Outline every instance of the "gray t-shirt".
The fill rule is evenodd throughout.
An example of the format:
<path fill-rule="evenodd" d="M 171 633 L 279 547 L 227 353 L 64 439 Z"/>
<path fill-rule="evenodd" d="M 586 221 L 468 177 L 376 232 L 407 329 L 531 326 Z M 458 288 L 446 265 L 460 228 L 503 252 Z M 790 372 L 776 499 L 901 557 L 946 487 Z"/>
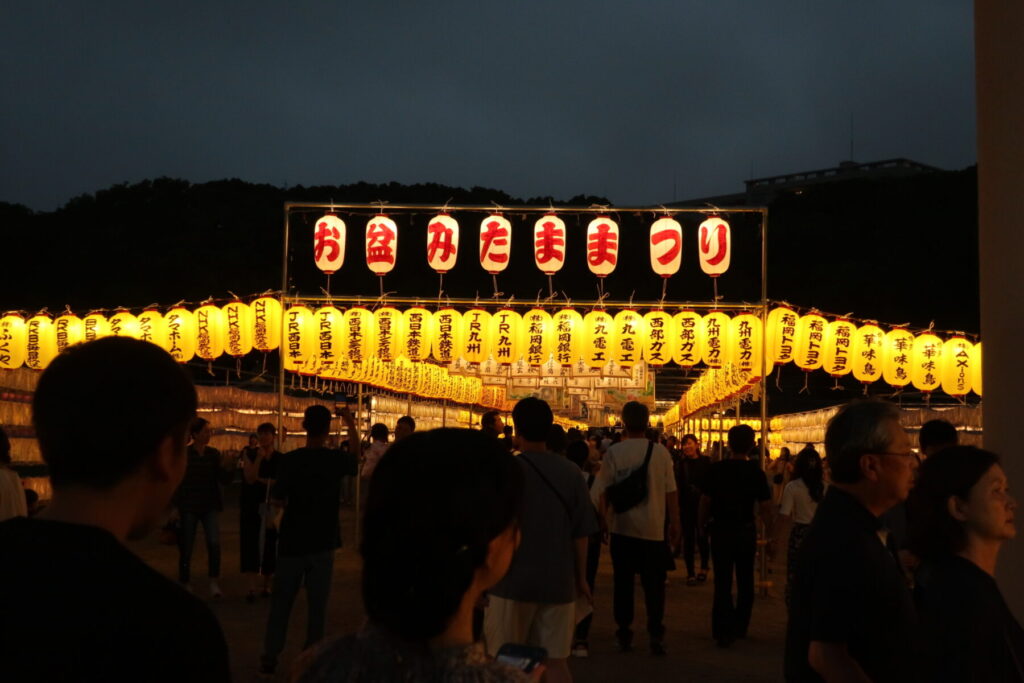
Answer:
<path fill-rule="evenodd" d="M 519 456 L 524 475 L 524 499 L 521 523 L 522 540 L 505 577 L 488 592 L 499 597 L 524 602 L 563 604 L 574 602 L 576 598 L 574 541 L 595 533 L 599 528 L 586 484 L 577 466 L 561 456 L 546 452 L 526 452 Z M 549 487 L 537 470 L 551 483 Z M 561 495 L 559 499 L 552 487 Z"/>

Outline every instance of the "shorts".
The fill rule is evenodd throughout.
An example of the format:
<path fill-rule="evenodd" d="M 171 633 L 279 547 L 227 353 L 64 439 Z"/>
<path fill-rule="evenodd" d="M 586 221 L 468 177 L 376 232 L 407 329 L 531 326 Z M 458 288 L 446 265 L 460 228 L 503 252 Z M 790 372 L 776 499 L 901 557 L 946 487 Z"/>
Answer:
<path fill-rule="evenodd" d="M 569 657 L 575 625 L 575 603 L 556 604 L 524 602 L 502 598 L 492 595 L 488 599 L 484 622 L 484 636 L 488 653 L 493 657 L 503 644 L 510 643 L 543 647 L 547 650 L 549 659 L 564 659 Z"/>

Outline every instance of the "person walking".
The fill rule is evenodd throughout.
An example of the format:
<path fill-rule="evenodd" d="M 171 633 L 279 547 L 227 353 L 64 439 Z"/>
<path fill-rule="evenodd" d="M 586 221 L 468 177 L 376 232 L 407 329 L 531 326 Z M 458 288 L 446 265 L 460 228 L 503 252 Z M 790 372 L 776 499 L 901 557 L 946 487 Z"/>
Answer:
<path fill-rule="evenodd" d="M 711 464 L 710 458 L 701 454 L 699 441 L 694 434 L 685 434 L 681 441 L 680 456 L 676 461 L 675 471 L 679 501 L 683 541 L 682 553 L 687 572 L 686 585 L 693 586 L 706 580 L 709 566 L 710 550 L 706 527 L 700 525 L 698 512 L 702 483 Z M 695 562 L 698 550 L 700 559 L 699 573 L 697 571 Z"/>
<path fill-rule="evenodd" d="M 787 580 L 785 590 L 785 602 L 788 608 L 795 579 L 796 561 L 799 548 L 813 520 L 817 507 L 824 495 L 824 486 L 821 459 L 815 449 L 804 449 L 797 454 L 793 467 L 792 478 L 785 488 L 782 495 L 779 515 L 774 526 L 777 541 L 782 539 L 788 525 L 787 564 Z"/>
<path fill-rule="evenodd" d="M 672 554 L 671 547 L 678 547 L 680 531 L 678 499 L 671 459 L 666 448 L 645 438 L 649 417 L 648 407 L 641 403 L 631 400 L 623 406 L 621 418 L 625 428 L 625 439 L 608 447 L 599 477 L 599 506 L 604 527 L 610 533 L 609 544 L 613 567 L 613 612 L 617 626 L 616 637 L 621 651 L 630 652 L 633 646 L 634 590 L 635 577 L 639 574 L 646 606 L 649 645 L 652 655 L 666 655 L 664 618 L 666 577 Z M 640 501 L 627 509 L 617 505 L 613 486 L 622 485 L 634 472 L 645 485 L 646 493 Z M 666 524 L 669 530 L 669 539 L 665 537 Z"/>
<path fill-rule="evenodd" d="M 263 576 L 262 597 L 269 597 L 277 553 L 277 530 L 271 525 L 269 505 L 269 490 L 273 483 L 282 454 L 275 449 L 276 429 L 272 423 L 261 423 L 257 429 L 257 447 L 243 450 L 242 457 L 243 481 L 240 492 L 240 532 L 239 543 L 241 572 L 248 577 L 248 589 L 246 600 L 251 603 L 255 600 L 259 584 L 258 577 Z"/>

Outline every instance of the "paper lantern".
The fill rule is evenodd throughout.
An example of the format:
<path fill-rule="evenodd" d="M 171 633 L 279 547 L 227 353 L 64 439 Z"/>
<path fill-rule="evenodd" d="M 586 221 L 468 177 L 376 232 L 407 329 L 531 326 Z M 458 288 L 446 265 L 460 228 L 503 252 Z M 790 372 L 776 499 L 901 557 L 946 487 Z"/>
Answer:
<path fill-rule="evenodd" d="M 140 334 L 137 318 L 125 309 L 118 309 L 109 319 L 110 331 L 113 336 L 123 336 L 138 339 Z"/>
<path fill-rule="evenodd" d="M 581 314 L 573 309 L 565 308 L 557 312 L 553 317 L 554 342 L 553 346 L 554 360 L 564 366 L 572 365 L 582 359 L 583 325 L 583 318 Z"/>
<path fill-rule="evenodd" d="M 883 366 L 883 352 L 885 335 L 879 327 L 873 324 L 867 324 L 860 327 L 855 331 L 852 352 L 852 371 L 854 378 L 863 383 L 871 383 L 878 380 L 882 376 Z"/>
<path fill-rule="evenodd" d="M 250 306 L 239 300 L 235 300 L 223 306 L 222 311 L 222 316 L 225 332 L 225 350 L 230 356 L 238 358 L 246 355 L 253 349 L 253 329 L 252 310 Z"/>
<path fill-rule="evenodd" d="M 315 222 L 314 233 L 314 257 L 317 267 L 326 274 L 330 275 L 339 270 L 344 262 L 346 243 L 346 224 L 337 216 L 329 214 L 322 217 Z"/>
<path fill-rule="evenodd" d="M 614 321 L 611 315 L 604 311 L 595 310 L 586 314 L 583 319 L 583 335 L 582 358 L 585 365 L 594 368 L 604 367 L 611 359 L 614 336 Z"/>
<path fill-rule="evenodd" d="M 449 271 L 455 266 L 457 258 L 459 241 L 459 226 L 457 221 L 449 215 L 442 213 L 432 219 L 428 225 L 427 232 L 427 258 L 429 266 L 441 275 Z"/>
<path fill-rule="evenodd" d="M 713 311 L 702 317 L 699 332 L 704 341 L 703 360 L 708 367 L 716 369 L 721 367 L 728 359 L 727 353 L 729 340 L 730 317 L 722 311 Z"/>
<path fill-rule="evenodd" d="M 436 361 L 447 363 L 456 360 L 462 334 L 462 317 L 461 313 L 451 308 L 445 308 L 433 313 L 433 332 L 432 355 Z"/>
<path fill-rule="evenodd" d="M 403 354 L 403 326 L 404 320 L 402 312 L 390 306 L 386 306 L 373 311 L 374 323 L 374 355 L 382 361 L 393 361 Z"/>
<path fill-rule="evenodd" d="M 962 337 L 956 336 L 944 342 L 941 353 L 940 369 L 942 390 L 947 394 L 953 396 L 963 396 L 970 392 L 973 372 L 972 364 L 974 344 Z"/>
<path fill-rule="evenodd" d="M 642 316 L 635 310 L 626 309 L 617 313 L 614 318 L 614 332 L 612 348 L 612 360 L 624 367 L 630 367 L 641 360 L 641 341 L 645 331 Z"/>
<path fill-rule="evenodd" d="M 511 237 L 511 223 L 505 218 L 498 214 L 491 214 L 481 222 L 480 231 L 479 247 L 480 262 L 485 271 L 493 275 L 504 271 L 510 261 Z"/>
<path fill-rule="evenodd" d="M 743 313 L 731 319 L 729 325 L 729 347 L 728 360 L 735 369 L 758 378 L 762 377 L 763 340 L 763 324 L 759 317 L 749 313 Z M 764 370 L 771 370 L 770 366 Z"/>
<path fill-rule="evenodd" d="M 368 309 L 360 306 L 355 306 L 345 311 L 342 315 L 342 332 L 344 344 L 341 354 L 353 363 L 360 363 L 373 357 L 374 344 L 374 316 Z"/>
<path fill-rule="evenodd" d="M 768 314 L 766 331 L 767 337 L 767 347 L 769 363 L 773 365 L 782 365 L 793 360 L 795 350 L 796 330 L 799 317 L 792 309 L 784 306 L 773 308 Z"/>
<path fill-rule="evenodd" d="M 482 309 L 474 308 L 465 312 L 462 317 L 462 330 L 460 347 L 456 355 L 471 363 L 480 363 L 486 360 L 491 352 L 491 346 L 490 325 L 492 317 L 490 313 Z"/>
<path fill-rule="evenodd" d="M 84 341 L 89 342 L 111 335 L 109 322 L 102 313 L 92 312 L 83 319 L 83 333 Z"/>
<path fill-rule="evenodd" d="M 692 367 L 703 359 L 705 348 L 705 339 L 702 332 L 702 316 L 694 311 L 683 311 L 673 316 L 673 333 L 672 356 L 675 363 L 682 367 Z"/>
<path fill-rule="evenodd" d="M 838 319 L 827 324 L 822 356 L 822 368 L 834 377 L 844 376 L 852 372 L 852 352 L 854 336 L 856 331 L 856 325 L 848 320 L 844 319 Z"/>
<path fill-rule="evenodd" d="M 547 275 L 552 275 L 560 270 L 564 266 L 566 250 L 566 231 L 564 222 L 554 214 L 550 213 L 543 216 L 536 221 L 534 228 L 534 257 L 537 268 Z"/>
<path fill-rule="evenodd" d="M 195 311 L 196 333 L 196 355 L 207 362 L 217 359 L 224 353 L 224 343 L 226 331 L 221 309 L 214 305 L 208 304 L 200 307 Z"/>
<path fill-rule="evenodd" d="M 650 261 L 652 270 L 663 278 L 667 278 L 677 273 L 680 269 L 682 254 L 682 243 L 683 237 L 681 225 L 674 219 L 670 217 L 664 217 L 654 222 L 650 229 L 649 243 Z"/>
<path fill-rule="evenodd" d="M 282 339 L 282 305 L 278 299 L 267 296 L 263 296 L 254 300 L 250 305 L 252 313 L 253 337 L 253 346 L 259 351 L 268 352 L 278 348 Z"/>
<path fill-rule="evenodd" d="M 613 272 L 617 264 L 619 244 L 619 228 L 617 222 L 606 216 L 599 216 L 589 223 L 587 231 L 587 260 L 590 271 L 599 277 L 604 277 Z"/>
<path fill-rule="evenodd" d="M 883 341 L 883 379 L 893 387 L 900 387 L 907 386 L 911 380 L 911 352 L 914 341 L 914 334 L 902 328 L 895 328 L 887 333 Z"/>
<path fill-rule="evenodd" d="M 25 363 L 27 352 L 27 331 L 24 318 L 16 313 L 7 313 L 0 320 L 0 369 L 17 369 Z"/>
<path fill-rule="evenodd" d="M 433 316 L 429 310 L 419 307 L 412 307 L 403 312 L 403 335 L 401 341 L 402 354 L 412 361 L 417 362 L 423 361 L 429 358 L 431 353 L 434 335 Z"/>
<path fill-rule="evenodd" d="M 979 396 L 983 395 L 982 350 L 982 341 L 973 345 L 971 362 L 972 374 L 971 386 L 974 393 Z"/>
<path fill-rule="evenodd" d="M 943 344 L 942 340 L 932 333 L 925 333 L 915 337 L 911 351 L 911 381 L 914 387 L 923 392 L 933 392 L 941 386 L 941 370 L 940 366 Z"/>
<path fill-rule="evenodd" d="M 805 371 L 813 371 L 821 368 L 824 360 L 823 354 L 826 330 L 828 324 L 825 317 L 812 313 L 800 317 L 797 325 L 795 350 L 793 362 L 796 366 Z"/>
<path fill-rule="evenodd" d="M 176 306 L 167 312 L 164 318 L 164 325 L 167 337 L 168 352 L 178 363 L 187 363 L 195 356 L 196 346 L 196 332 L 195 317 L 192 312 L 180 306 Z M 88 316 L 85 323 L 88 329 Z"/>
<path fill-rule="evenodd" d="M 368 221 L 366 229 L 365 246 L 366 261 L 368 268 L 380 277 L 388 273 L 395 267 L 397 251 L 397 226 L 393 220 L 381 214 L 372 218 Z"/>
<path fill-rule="evenodd" d="M 646 333 L 642 337 L 641 349 L 642 357 L 649 365 L 659 366 L 664 365 L 672 359 L 672 351 L 674 331 L 672 316 L 665 311 L 650 311 L 644 317 L 643 325 Z"/>
<path fill-rule="evenodd" d="M 313 324 L 315 328 L 315 350 L 314 355 L 318 358 L 321 372 L 325 371 L 330 372 L 336 364 L 345 354 L 345 330 L 343 322 L 343 314 L 335 307 L 329 304 L 317 309 L 313 315 Z"/>
<path fill-rule="evenodd" d="M 712 277 L 717 277 L 728 270 L 731 259 L 731 233 L 729 224 L 717 216 L 712 216 L 700 224 L 698 232 L 699 244 L 699 258 L 701 267 L 704 273 Z"/>
<path fill-rule="evenodd" d="M 54 322 L 55 332 L 55 337 L 58 353 L 62 352 L 70 346 L 75 344 L 80 343 L 84 340 L 84 325 L 82 320 L 72 313 L 69 312 L 56 318 Z"/>
<path fill-rule="evenodd" d="M 53 320 L 49 315 L 41 313 L 29 318 L 26 325 L 26 355 L 25 364 L 30 368 L 36 370 L 44 370 L 57 354 L 56 335 Z"/>
<path fill-rule="evenodd" d="M 283 350 L 284 369 L 291 372 L 298 372 L 307 361 L 316 352 L 316 332 L 313 322 L 313 312 L 304 305 L 292 305 L 285 311 L 283 323 L 285 348 Z"/>
<path fill-rule="evenodd" d="M 527 363 L 532 366 L 539 366 L 547 362 L 553 353 L 554 345 L 554 324 L 552 315 L 542 309 L 535 308 L 523 315 L 522 324 L 522 338 L 521 347 L 522 353 Z"/>
<path fill-rule="evenodd" d="M 510 309 L 500 309 L 493 314 L 490 323 L 490 342 L 491 356 L 498 362 L 502 364 L 510 364 L 518 360 L 522 354 L 522 333 L 523 321 L 521 315 Z"/>

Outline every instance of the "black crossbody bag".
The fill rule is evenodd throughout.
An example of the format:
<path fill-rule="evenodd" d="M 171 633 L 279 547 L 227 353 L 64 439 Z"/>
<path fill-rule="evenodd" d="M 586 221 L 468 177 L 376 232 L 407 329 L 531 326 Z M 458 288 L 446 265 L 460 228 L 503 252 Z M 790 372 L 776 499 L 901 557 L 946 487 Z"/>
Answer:
<path fill-rule="evenodd" d="M 606 499 L 616 513 L 620 514 L 626 512 L 644 501 L 648 496 L 648 471 L 654 443 L 649 440 L 645 457 L 642 466 L 632 472 L 623 480 L 607 487 L 605 491 Z"/>

